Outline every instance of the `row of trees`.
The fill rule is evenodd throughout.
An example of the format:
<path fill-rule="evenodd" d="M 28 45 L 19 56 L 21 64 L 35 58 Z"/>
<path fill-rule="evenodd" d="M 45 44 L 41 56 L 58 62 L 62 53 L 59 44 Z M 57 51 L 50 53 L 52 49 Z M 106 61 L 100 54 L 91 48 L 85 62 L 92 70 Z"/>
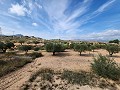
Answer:
<path fill-rule="evenodd" d="M 76 51 L 80 53 L 81 56 L 82 54 L 82 52 L 89 51 L 89 52 L 92 51 L 94 52 L 95 49 L 103 49 L 107 50 L 110 56 L 111 56 L 115 53 L 118 53 L 120 50 L 120 49 L 119 45 L 113 44 L 95 44 L 95 45 L 88 43 L 72 43 L 69 45 L 62 43 L 52 43 L 54 42 L 50 43 L 52 42 L 48 43 L 44 46 L 46 46 L 46 51 L 49 52 L 53 52 L 53 55 L 55 55 L 55 52 L 63 52 L 66 48 L 70 47 L 68 48 L 74 49 L 74 51 Z"/>

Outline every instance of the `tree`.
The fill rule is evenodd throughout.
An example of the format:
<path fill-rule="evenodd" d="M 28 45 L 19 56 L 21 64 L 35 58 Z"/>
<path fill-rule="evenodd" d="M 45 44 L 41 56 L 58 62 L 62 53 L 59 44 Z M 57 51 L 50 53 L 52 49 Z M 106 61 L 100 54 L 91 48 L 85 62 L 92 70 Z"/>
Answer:
<path fill-rule="evenodd" d="M 114 43 L 119 44 L 119 40 L 117 39 L 109 41 L 109 43 Z"/>
<path fill-rule="evenodd" d="M 95 52 L 93 51 L 97 48 L 96 47 L 95 45 L 91 45 L 90 47 L 93 52 Z"/>
<path fill-rule="evenodd" d="M 106 44 L 106 49 L 109 53 L 110 57 L 111 56 L 115 53 L 118 53 L 119 51 L 119 46 L 117 45 L 112 44 L 108 44 L 107 46 Z"/>
<path fill-rule="evenodd" d="M 10 49 L 15 46 L 14 43 L 10 42 L 7 42 L 6 45 L 7 48 Z"/>
<path fill-rule="evenodd" d="M 76 44 L 75 43 L 74 50 L 79 52 L 80 54 L 81 57 L 81 53 L 87 50 L 87 45 L 85 44 Z"/>
<path fill-rule="evenodd" d="M 0 49 L 5 53 L 7 49 L 6 43 L 5 45 L 3 42 L 0 42 Z"/>
<path fill-rule="evenodd" d="M 32 42 L 36 45 L 40 43 L 39 41 L 35 40 Z"/>
<path fill-rule="evenodd" d="M 57 43 L 48 43 L 44 46 L 46 47 L 46 51 L 49 52 L 53 52 L 53 55 L 55 55 L 55 52 L 61 52 L 65 50 L 65 48 L 63 44 Z"/>
<path fill-rule="evenodd" d="M 22 45 L 25 41 L 26 40 L 19 40 L 18 42 Z"/>
<path fill-rule="evenodd" d="M 32 48 L 32 46 L 28 45 L 23 45 L 19 47 L 20 50 L 25 51 L 26 55 L 29 49 L 30 51 Z"/>

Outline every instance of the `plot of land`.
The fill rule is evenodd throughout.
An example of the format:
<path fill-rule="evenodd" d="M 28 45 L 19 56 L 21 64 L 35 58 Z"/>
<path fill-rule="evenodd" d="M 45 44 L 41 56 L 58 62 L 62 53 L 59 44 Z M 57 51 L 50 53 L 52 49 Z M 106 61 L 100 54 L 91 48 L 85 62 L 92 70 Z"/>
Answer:
<path fill-rule="evenodd" d="M 35 61 L 29 64 L 28 64 L 22 68 L 5 76 L 1 78 L 0 79 L 0 90 L 19 90 L 23 83 L 24 83 L 29 79 L 31 75 L 37 71 L 42 68 L 51 68 L 55 70 L 61 70 L 66 69 L 76 71 L 74 70 L 78 71 L 80 70 L 89 71 L 90 69 L 90 63 L 94 62 L 93 61 L 93 56 L 95 56 L 100 53 L 102 53 L 102 55 L 109 55 L 107 54 L 109 53 L 104 50 L 95 50 L 95 52 L 90 52 L 90 55 L 89 52 L 84 52 L 82 56 L 79 56 L 79 53 L 72 50 L 67 50 L 64 52 L 62 52 L 56 55 L 57 56 L 52 56 L 52 53 L 48 53 L 44 51 L 42 51 L 42 52 L 44 56 L 36 59 Z M 120 53 L 116 54 L 111 58 L 115 58 L 113 59 L 118 63 L 120 63 Z"/>

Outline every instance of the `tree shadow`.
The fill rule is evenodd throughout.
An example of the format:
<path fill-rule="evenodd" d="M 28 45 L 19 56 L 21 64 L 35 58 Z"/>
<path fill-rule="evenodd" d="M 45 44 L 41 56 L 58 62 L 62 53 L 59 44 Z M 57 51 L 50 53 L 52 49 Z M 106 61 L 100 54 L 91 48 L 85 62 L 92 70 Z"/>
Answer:
<path fill-rule="evenodd" d="M 64 52 L 56 52 L 55 55 L 52 55 L 57 57 L 65 57 L 65 56 L 71 56 L 70 53 L 68 53 L 68 51 L 64 51 Z M 65 52 L 65 53 L 64 53 Z"/>
<path fill-rule="evenodd" d="M 94 54 L 81 54 L 81 56 L 90 57 L 92 56 L 93 58 Z"/>

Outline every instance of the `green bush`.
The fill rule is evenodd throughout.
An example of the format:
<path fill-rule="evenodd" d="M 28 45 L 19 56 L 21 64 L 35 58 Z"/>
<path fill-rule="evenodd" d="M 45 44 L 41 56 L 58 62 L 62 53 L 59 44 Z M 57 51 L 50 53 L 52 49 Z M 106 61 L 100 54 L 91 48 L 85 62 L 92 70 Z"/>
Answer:
<path fill-rule="evenodd" d="M 40 47 L 34 47 L 34 51 L 39 51 L 40 49 Z"/>
<path fill-rule="evenodd" d="M 11 60 L 0 60 L 0 77 L 5 75 L 11 72 L 11 71 L 15 71 L 16 69 L 21 67 L 28 63 L 32 62 L 32 60 L 27 58 L 17 57 L 15 58 L 14 58 Z"/>
<path fill-rule="evenodd" d="M 109 53 L 110 57 L 111 56 L 115 53 L 118 53 L 119 51 L 119 46 L 117 45 L 112 44 L 108 44 L 107 46 L 106 44 L 106 49 Z"/>
<path fill-rule="evenodd" d="M 34 59 L 40 57 L 44 56 L 41 54 L 43 53 L 34 52 L 29 55 Z"/>
<path fill-rule="evenodd" d="M 75 43 L 74 50 L 79 52 L 81 56 L 81 53 L 87 50 L 88 49 L 86 44 L 81 44 L 77 43 L 76 45 Z"/>
<path fill-rule="evenodd" d="M 30 51 L 32 48 L 32 46 L 28 45 L 23 45 L 19 47 L 19 50 L 25 51 L 26 55 L 29 49 Z"/>
<path fill-rule="evenodd" d="M 94 58 L 94 63 L 91 64 L 91 67 L 93 71 L 94 72 L 99 75 L 103 77 L 115 80 L 119 80 L 120 78 L 120 66 L 119 65 L 115 63 L 116 62 L 111 59 L 105 56 L 100 55 L 96 58 Z"/>
<path fill-rule="evenodd" d="M 53 55 L 55 55 L 55 52 L 62 52 L 66 49 L 65 48 L 64 44 L 58 43 L 47 43 L 46 46 L 46 51 L 49 52 L 53 52 Z"/>

